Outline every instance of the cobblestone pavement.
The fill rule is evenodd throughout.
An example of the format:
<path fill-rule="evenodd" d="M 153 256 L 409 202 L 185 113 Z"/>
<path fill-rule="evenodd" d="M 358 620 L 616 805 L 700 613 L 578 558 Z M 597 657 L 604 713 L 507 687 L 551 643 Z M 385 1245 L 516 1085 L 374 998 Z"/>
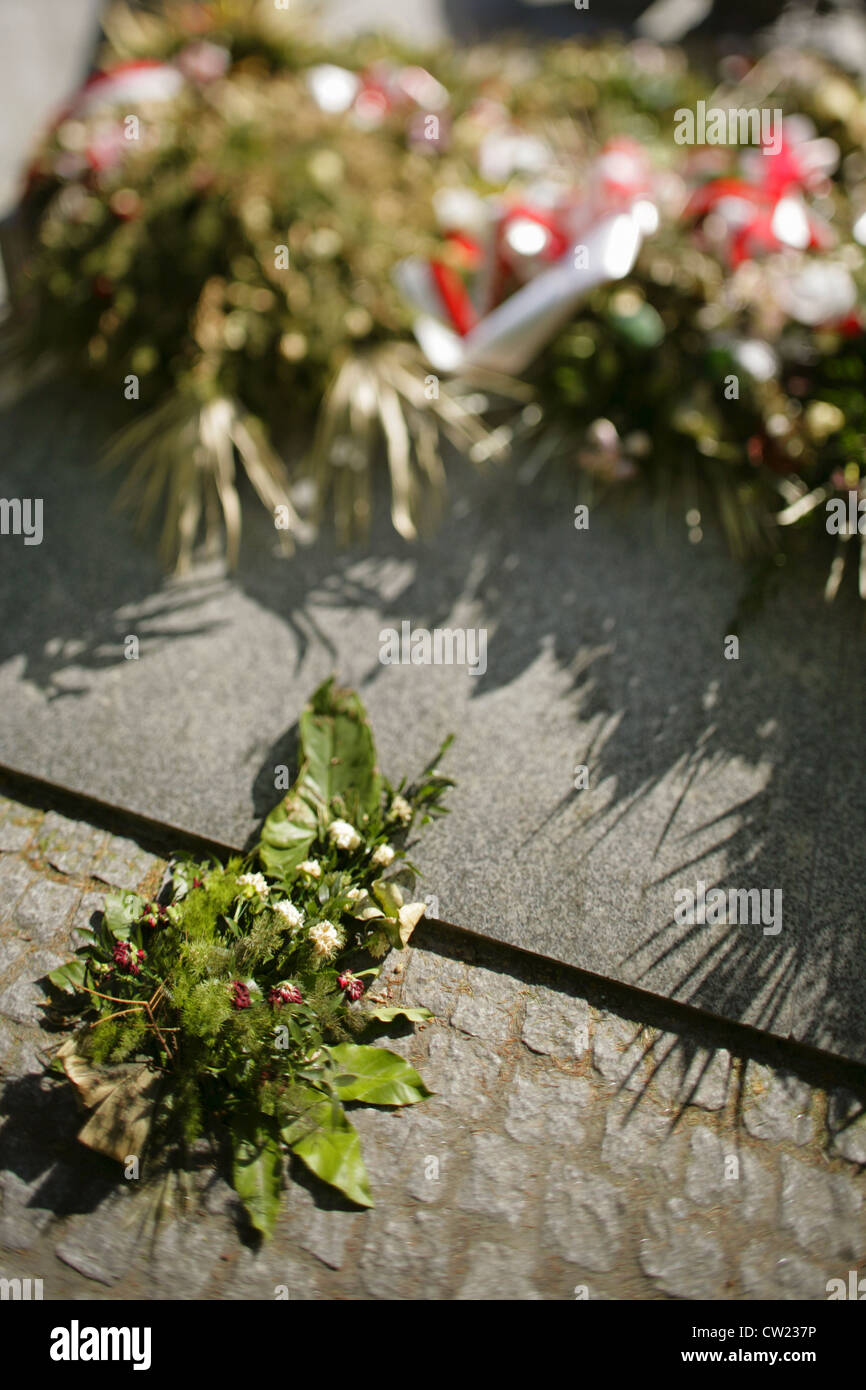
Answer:
<path fill-rule="evenodd" d="M 377 993 L 434 1009 L 436 1021 L 394 1037 L 389 1044 L 413 1060 L 437 1095 L 411 1112 L 356 1112 L 378 1206 L 370 1213 L 348 1209 L 294 1173 L 277 1236 L 260 1251 L 247 1242 L 230 1189 L 203 1154 L 183 1214 L 170 1202 L 158 1224 L 153 1223 L 154 1201 L 123 1179 L 117 1166 L 77 1145 L 75 1097 L 40 1076 L 39 977 L 62 961 L 110 885 L 154 890 L 164 866 L 137 844 L 85 823 L 0 798 L 0 1196 L 0 1276 L 43 1278 L 45 1298 L 318 1299 L 824 1299 L 827 1280 L 866 1265 L 866 1114 L 857 1081 L 799 1057 L 795 1074 L 765 1052 L 727 1047 L 699 1021 L 669 1023 L 650 1000 L 627 1010 L 597 982 L 435 925 L 419 928 L 421 945 L 389 957 Z"/>

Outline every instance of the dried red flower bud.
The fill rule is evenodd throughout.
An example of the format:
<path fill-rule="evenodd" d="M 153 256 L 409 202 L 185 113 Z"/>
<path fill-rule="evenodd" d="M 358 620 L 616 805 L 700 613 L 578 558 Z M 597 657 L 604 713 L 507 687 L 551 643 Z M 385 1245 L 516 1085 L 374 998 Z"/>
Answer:
<path fill-rule="evenodd" d="M 140 974 L 140 968 L 139 961 L 145 959 L 145 952 L 139 949 L 131 954 L 130 943 L 126 941 L 116 941 L 112 955 L 116 964 L 123 969 L 135 975 Z"/>
<path fill-rule="evenodd" d="M 251 1001 L 250 992 L 248 987 L 243 982 L 236 980 L 231 983 L 233 1006 L 239 1009 L 244 1009 L 250 1007 Z"/>
<path fill-rule="evenodd" d="M 350 1001 L 356 1001 L 361 997 L 365 989 L 365 983 L 348 971 L 344 971 L 338 978 L 338 985 Z"/>
<path fill-rule="evenodd" d="M 280 1007 L 284 1004 L 302 1002 L 302 996 L 300 990 L 295 986 L 284 982 L 272 988 L 269 994 L 269 1002 L 272 1006 Z"/>

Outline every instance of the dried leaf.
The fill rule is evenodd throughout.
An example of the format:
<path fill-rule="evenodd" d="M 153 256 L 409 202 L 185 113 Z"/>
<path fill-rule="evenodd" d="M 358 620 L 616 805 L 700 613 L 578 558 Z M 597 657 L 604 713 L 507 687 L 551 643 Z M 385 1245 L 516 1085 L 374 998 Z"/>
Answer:
<path fill-rule="evenodd" d="M 162 1078 L 160 1073 L 143 1064 L 124 1064 L 116 1066 L 96 1066 L 80 1055 L 75 1038 L 66 1041 L 57 1052 L 68 1078 L 75 1087 L 84 1105 L 93 1112 L 78 1135 L 79 1140 L 91 1148 L 123 1162 L 128 1155 L 140 1155 L 145 1144 L 152 1119 L 153 1109 Z"/>

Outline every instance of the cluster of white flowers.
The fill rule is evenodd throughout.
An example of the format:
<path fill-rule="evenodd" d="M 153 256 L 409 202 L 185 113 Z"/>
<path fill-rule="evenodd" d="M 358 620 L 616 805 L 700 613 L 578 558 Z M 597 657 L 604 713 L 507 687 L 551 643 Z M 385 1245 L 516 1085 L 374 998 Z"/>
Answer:
<path fill-rule="evenodd" d="M 283 899 L 273 905 L 273 910 L 280 914 L 290 929 L 294 930 L 302 926 L 304 921 L 304 913 L 287 899 Z"/>
<path fill-rule="evenodd" d="M 393 861 L 395 857 L 395 851 L 393 847 L 387 844 L 381 844 L 373 852 L 371 856 L 371 864 L 378 867 L 388 867 Z"/>
<path fill-rule="evenodd" d="M 315 860 L 304 860 L 298 866 L 298 871 L 316 879 L 321 878 L 321 866 L 319 862 Z"/>
<path fill-rule="evenodd" d="M 269 891 L 267 881 L 262 873 L 252 873 L 239 876 L 238 883 L 243 886 L 244 891 L 242 895 L 249 898 L 256 895 L 266 900 Z"/>
<path fill-rule="evenodd" d="M 335 819 L 328 827 L 329 838 L 336 844 L 339 849 L 350 851 L 357 849 L 361 842 L 361 837 L 355 828 L 348 822 L 342 819 Z"/>
<path fill-rule="evenodd" d="M 396 820 L 405 825 L 411 821 L 412 817 L 412 808 L 409 802 L 400 795 L 396 795 L 393 800 L 390 809 L 390 818 Z"/>
<path fill-rule="evenodd" d="M 337 929 L 330 921 L 324 920 L 313 925 L 309 930 L 309 937 L 317 954 L 323 957 L 330 957 L 335 953 L 340 944 L 340 938 Z"/>

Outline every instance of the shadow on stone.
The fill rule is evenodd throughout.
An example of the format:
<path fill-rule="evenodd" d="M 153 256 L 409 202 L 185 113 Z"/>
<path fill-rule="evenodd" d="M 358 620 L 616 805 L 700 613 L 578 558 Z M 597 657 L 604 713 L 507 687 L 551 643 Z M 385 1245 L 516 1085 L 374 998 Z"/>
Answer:
<path fill-rule="evenodd" d="M 117 1165 L 77 1142 L 76 1136 L 83 1120 L 70 1088 L 52 1084 L 39 1074 L 29 1074 L 6 1083 L 0 1096 L 0 1114 L 5 1119 L 0 1134 L 0 1182 L 10 1174 L 16 1178 L 15 1189 L 24 1209 L 22 1215 L 26 1223 L 28 1210 L 37 1209 L 61 1217 L 95 1210 L 117 1187 Z M 10 1215 L 4 1200 L 3 1217 Z"/>
<path fill-rule="evenodd" d="M 89 688 L 76 674 L 112 669 L 124 655 L 124 641 L 129 633 L 156 649 L 180 636 L 207 635 L 208 625 L 195 623 L 196 612 L 221 580 L 203 581 L 190 587 L 166 584 L 156 556 L 153 536 L 136 543 L 127 516 L 117 514 L 115 502 L 122 475 L 98 470 L 100 451 L 121 420 L 114 411 L 107 417 L 105 396 L 83 397 L 72 388 L 52 384 L 22 398 L 1 414 L 0 431 L 5 441 L 4 488 L 9 496 L 42 497 L 45 521 L 43 542 L 32 547 L 15 540 L 14 575 L 5 574 L 3 622 L 0 626 L 0 664 L 23 657 L 21 676 L 53 699 L 73 699 Z"/>

